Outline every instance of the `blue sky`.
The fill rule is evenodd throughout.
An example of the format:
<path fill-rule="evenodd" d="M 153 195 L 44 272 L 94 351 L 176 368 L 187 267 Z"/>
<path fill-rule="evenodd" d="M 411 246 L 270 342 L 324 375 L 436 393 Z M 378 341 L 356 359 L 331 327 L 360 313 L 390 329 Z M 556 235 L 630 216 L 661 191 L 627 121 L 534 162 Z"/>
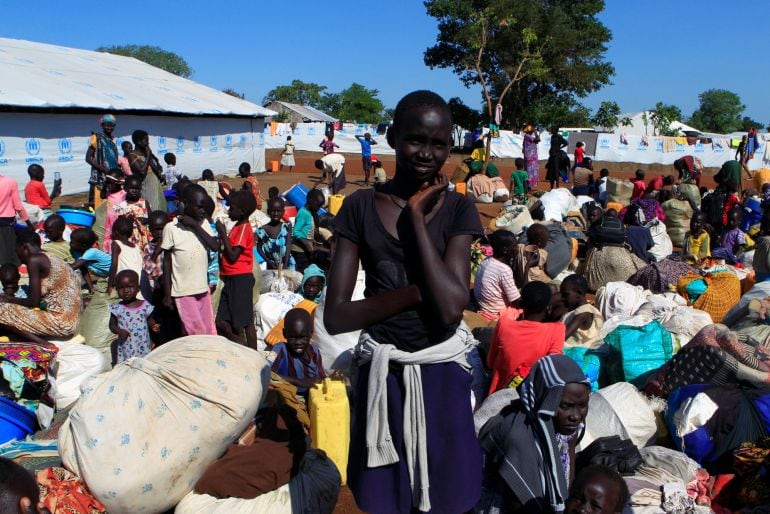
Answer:
<path fill-rule="evenodd" d="M 291 0 L 280 2 L 261 0 L 147 2 L 143 0 L 126 3 L 69 2 L 38 0 L 31 11 L 29 1 L 7 0 L 3 4 L 1 36 L 89 49 L 112 44 L 152 44 L 181 54 L 195 70 L 192 79 L 216 88 L 231 87 L 246 94 L 247 99 L 260 103 L 267 90 L 295 79 L 327 85 L 330 91 L 340 91 L 355 81 L 379 90 L 385 106 L 393 107 L 402 95 L 416 88 L 433 89 L 446 97 L 458 96 L 471 105 L 480 105 L 480 88 L 466 89 L 449 70 L 429 70 L 423 63 L 423 51 L 435 41 L 437 23 L 426 15 L 421 0 L 332 1 Z M 770 62 L 766 50 L 770 2 L 754 1 L 741 8 L 719 0 L 701 0 L 697 2 L 609 0 L 600 18 L 614 33 L 606 56 L 616 69 L 612 84 L 582 101 L 593 110 L 604 100 L 615 100 L 624 112 L 648 109 L 658 101 L 678 105 L 687 117 L 698 105 L 698 93 L 711 88 L 724 88 L 738 93 L 746 107 L 746 114 L 766 124 L 770 122 L 770 105 L 767 94 L 770 77 Z"/>

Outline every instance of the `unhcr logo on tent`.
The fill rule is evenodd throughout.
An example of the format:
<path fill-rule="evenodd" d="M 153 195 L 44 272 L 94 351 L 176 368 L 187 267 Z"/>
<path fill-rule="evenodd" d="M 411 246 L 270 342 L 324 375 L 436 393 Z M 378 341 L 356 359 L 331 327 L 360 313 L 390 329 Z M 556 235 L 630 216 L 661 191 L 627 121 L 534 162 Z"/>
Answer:
<path fill-rule="evenodd" d="M 61 138 L 58 143 L 60 154 L 57 161 L 64 162 L 71 161 L 73 160 L 72 151 L 72 144 L 70 138 Z"/>
<path fill-rule="evenodd" d="M 225 148 L 229 150 L 230 149 L 232 148 L 232 135 L 226 135 L 225 140 L 225 145 L 224 143 Z"/>
<path fill-rule="evenodd" d="M 25 144 L 25 148 L 27 153 L 30 157 L 26 158 L 25 161 L 28 164 L 42 163 L 45 160 L 41 157 L 35 157 L 40 154 L 41 146 L 39 140 L 35 138 L 31 138 L 26 140 Z"/>
<path fill-rule="evenodd" d="M 193 140 L 194 147 L 193 152 L 197 153 L 202 151 L 201 148 L 201 141 L 200 136 L 195 136 Z"/>
<path fill-rule="evenodd" d="M 210 136 L 210 152 L 217 152 L 218 150 L 218 140 L 217 136 Z"/>
<path fill-rule="evenodd" d="M 184 153 L 184 150 L 185 140 L 183 136 L 178 136 L 176 139 L 176 152 L 179 153 Z"/>
<path fill-rule="evenodd" d="M 5 143 L 2 141 L 0 141 L 0 166 L 6 166 L 8 163 L 8 159 L 3 157 L 5 150 Z"/>

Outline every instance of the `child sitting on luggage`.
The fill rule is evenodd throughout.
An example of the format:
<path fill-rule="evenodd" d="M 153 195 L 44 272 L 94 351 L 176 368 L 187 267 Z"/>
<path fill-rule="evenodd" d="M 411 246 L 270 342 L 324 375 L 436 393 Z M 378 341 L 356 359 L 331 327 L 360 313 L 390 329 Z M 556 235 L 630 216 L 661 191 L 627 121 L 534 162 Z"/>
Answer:
<path fill-rule="evenodd" d="M 274 345 L 272 349 L 276 356 L 271 369 L 286 381 L 297 387 L 299 393 L 306 394 L 309 388 L 315 384 L 321 382 L 326 375 L 318 348 L 310 342 L 313 335 L 313 321 L 311 315 L 303 309 L 295 308 L 287 312 L 284 321 L 284 327 L 283 331 L 285 342 Z"/>
<path fill-rule="evenodd" d="M 19 283 L 21 277 L 17 266 L 11 263 L 7 263 L 0 266 L 0 281 L 2 284 L 2 292 L 6 297 L 24 298 L 28 298 L 28 286 L 20 286 Z"/>
<path fill-rule="evenodd" d="M 112 258 L 109 254 L 94 247 L 97 241 L 97 236 L 91 229 L 85 228 L 81 228 L 73 231 L 70 237 L 70 250 L 75 262 L 70 266 L 75 270 L 81 271 L 89 291 L 93 294 L 93 280 L 92 275 L 98 279 L 101 278 L 108 279 L 112 262 Z"/>
<path fill-rule="evenodd" d="M 586 297 L 589 288 L 586 279 L 580 275 L 574 274 L 565 278 L 561 284 L 560 290 L 563 303 L 568 312 L 563 316 L 562 321 L 566 326 L 566 340 L 564 346 L 567 348 L 576 346 L 592 348 L 601 344 L 600 334 L 604 321 L 601 312 L 587 302 Z"/>
<path fill-rule="evenodd" d="M 707 218 L 704 212 L 700 211 L 696 211 L 693 215 L 690 222 L 690 230 L 685 234 L 682 253 L 685 259 L 697 264 L 701 259 L 711 256 L 710 241 L 710 235 L 705 229 L 707 222 Z"/>
<path fill-rule="evenodd" d="M 115 284 L 120 302 L 109 305 L 110 317 L 109 330 L 119 336 L 111 345 L 113 365 L 134 357 L 144 357 L 152 350 L 149 327 L 156 333 L 160 328 L 153 318 L 153 306 L 148 302 L 138 297 L 139 291 L 139 276 L 134 270 L 126 269 L 117 274 Z"/>

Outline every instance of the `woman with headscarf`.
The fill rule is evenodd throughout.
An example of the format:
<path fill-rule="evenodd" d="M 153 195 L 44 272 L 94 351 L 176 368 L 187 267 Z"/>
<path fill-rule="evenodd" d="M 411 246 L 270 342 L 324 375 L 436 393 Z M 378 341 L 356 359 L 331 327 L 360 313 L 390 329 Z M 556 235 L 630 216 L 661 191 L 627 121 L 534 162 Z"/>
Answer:
<path fill-rule="evenodd" d="M 162 168 L 156 156 L 152 152 L 149 145 L 149 138 L 148 133 L 142 130 L 137 130 L 132 133 L 132 140 L 134 145 L 134 149 L 131 153 L 128 158 L 132 173 L 137 175 L 143 178 L 141 196 L 146 201 L 148 208 L 148 212 L 159 210 L 167 213 L 168 210 L 163 189 L 161 185 L 160 179 Z"/>
<path fill-rule="evenodd" d="M 102 133 L 92 133 L 89 144 L 85 160 L 91 167 L 91 175 L 89 181 L 89 204 L 98 207 L 104 197 L 100 193 L 104 185 L 105 175 L 112 169 L 119 167 L 118 160 L 119 153 L 113 134 L 116 124 L 116 117 L 110 114 L 105 114 L 100 120 L 100 125 L 102 128 Z"/>
<path fill-rule="evenodd" d="M 517 388 L 519 398 L 483 426 L 479 433 L 479 440 L 486 454 L 487 477 L 485 495 L 479 510 L 483 512 L 563 512 L 569 485 L 574 475 L 575 447 L 582 434 L 589 401 L 590 385 L 580 367 L 569 357 L 557 354 L 545 356 L 536 362 L 527 378 Z"/>
<path fill-rule="evenodd" d="M 287 304 L 287 309 L 280 314 L 280 319 L 269 331 L 265 337 L 265 344 L 272 345 L 284 340 L 283 331 L 285 314 L 292 308 L 299 308 L 305 310 L 312 315 L 317 307 L 322 295 L 326 282 L 326 277 L 322 269 L 315 264 L 311 264 L 304 271 L 301 285 L 297 292 L 301 295 L 301 300 Z M 265 329 L 264 322 L 264 318 L 262 328 Z M 293 296 L 298 299 L 298 294 Z"/>

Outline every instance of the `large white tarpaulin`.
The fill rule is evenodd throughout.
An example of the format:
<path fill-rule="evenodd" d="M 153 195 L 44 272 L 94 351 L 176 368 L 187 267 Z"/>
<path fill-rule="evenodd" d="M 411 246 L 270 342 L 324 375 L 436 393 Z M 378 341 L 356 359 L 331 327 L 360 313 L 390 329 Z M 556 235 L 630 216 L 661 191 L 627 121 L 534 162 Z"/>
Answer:
<path fill-rule="evenodd" d="M 592 158 L 597 161 L 614 162 L 628 162 L 644 164 L 671 164 L 677 159 L 686 155 L 698 157 L 706 167 L 720 167 L 725 161 L 735 158 L 735 149 L 730 147 L 728 136 L 711 138 L 711 143 L 695 142 L 689 145 L 686 138 L 640 136 L 606 133 L 596 134 L 596 149 Z M 311 123 L 299 124 L 292 130 L 289 124 L 282 123 L 274 125 L 272 133 L 269 126 L 265 127 L 266 148 L 283 148 L 287 136 L 291 135 L 297 150 L 320 152 L 319 144 L 324 139 L 325 123 Z M 388 145 L 384 135 L 375 135 L 375 126 L 346 124 L 341 131 L 335 131 L 334 141 L 341 147 L 337 151 L 355 153 L 361 152 L 361 147 L 355 136 L 370 132 L 379 144 L 373 147 L 372 152 L 376 154 L 394 154 L 393 149 Z M 508 131 L 500 131 L 500 137 L 492 139 L 492 157 L 509 158 L 523 157 L 523 135 Z M 770 166 L 770 156 L 766 134 L 760 134 L 761 146 L 748 166 L 753 170 Z M 541 160 L 547 159 L 551 135 L 543 132 L 537 152 Z M 587 134 L 569 133 L 569 141 L 585 138 Z"/>
<path fill-rule="evenodd" d="M 134 110 L 175 113 L 242 116 L 269 116 L 276 113 L 260 106 L 157 68 L 136 59 L 117 55 L 0 37 L 0 105 L 22 108 L 95 108 L 106 112 Z"/>
<path fill-rule="evenodd" d="M 210 168 L 216 174 L 235 174 L 241 161 L 250 163 L 253 171 L 265 171 L 263 118 L 231 118 L 118 115 L 115 135 L 118 139 L 118 147 L 123 140 L 130 141 L 133 130 L 140 129 L 149 132 L 151 149 L 162 161 L 164 153 L 171 152 L 177 156 L 177 166 L 182 173 L 194 179 L 200 178 L 202 169 Z M 55 171 L 60 171 L 63 181 L 63 195 L 87 191 L 90 166 L 84 161 L 91 133 L 100 130 L 97 115 L 17 113 L 0 113 L 0 174 L 14 178 L 22 189 L 28 180 L 27 167 L 36 162 L 46 169 L 46 184 L 51 188 Z"/>

